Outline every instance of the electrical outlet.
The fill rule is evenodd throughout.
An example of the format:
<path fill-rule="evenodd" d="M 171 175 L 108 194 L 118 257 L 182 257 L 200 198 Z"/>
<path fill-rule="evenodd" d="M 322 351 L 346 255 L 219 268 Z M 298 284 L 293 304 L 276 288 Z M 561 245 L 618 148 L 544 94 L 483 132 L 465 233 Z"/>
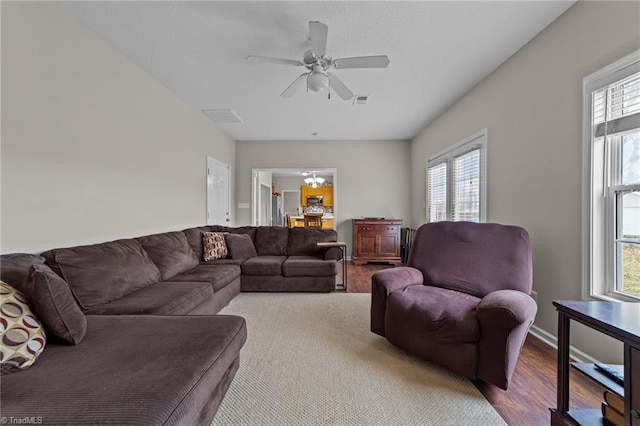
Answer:
<path fill-rule="evenodd" d="M 531 291 L 530 295 L 536 303 L 537 305 L 538 301 L 538 293 L 535 291 Z"/>

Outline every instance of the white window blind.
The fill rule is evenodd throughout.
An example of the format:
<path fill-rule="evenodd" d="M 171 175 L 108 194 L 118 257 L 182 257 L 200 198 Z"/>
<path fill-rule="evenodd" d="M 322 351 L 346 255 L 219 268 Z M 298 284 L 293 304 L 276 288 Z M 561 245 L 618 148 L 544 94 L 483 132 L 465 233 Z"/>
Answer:
<path fill-rule="evenodd" d="M 428 221 L 432 222 L 447 220 L 447 163 L 443 162 L 428 169 L 427 189 L 429 202 L 428 217 Z"/>
<path fill-rule="evenodd" d="M 598 90 L 593 93 L 593 124 L 595 127 L 595 137 L 599 137 L 627 131 L 638 127 L 638 123 L 640 120 L 640 74 L 637 73 Z"/>
<path fill-rule="evenodd" d="M 453 221 L 467 221 L 480 222 L 485 220 L 486 200 L 485 175 L 486 153 L 486 129 L 427 161 L 427 169 L 426 220 L 432 222 L 448 220 Z"/>
<path fill-rule="evenodd" d="M 467 221 L 480 222 L 480 147 L 474 147 L 471 151 L 453 158 L 453 186 L 454 194 L 452 207 L 453 213 L 453 219 L 456 221 Z"/>

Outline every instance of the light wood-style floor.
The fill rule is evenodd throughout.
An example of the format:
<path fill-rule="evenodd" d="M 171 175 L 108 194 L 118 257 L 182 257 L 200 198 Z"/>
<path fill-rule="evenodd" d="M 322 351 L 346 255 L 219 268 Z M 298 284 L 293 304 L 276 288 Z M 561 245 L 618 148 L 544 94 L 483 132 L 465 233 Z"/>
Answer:
<path fill-rule="evenodd" d="M 538 425 L 550 425 L 550 417 L 549 408 L 556 407 L 556 362 L 557 350 L 533 336 L 529 335 L 524 345 L 511 383 L 507 392 L 491 385 L 478 381 L 473 383 L 509 425 L 519 426 Z M 570 407 L 584 407 L 599 408 L 601 403 L 604 389 L 572 369 L 570 379 Z M 392 266 L 377 264 L 367 264 L 358 267 L 348 263 L 348 293 L 371 293 L 371 276 L 376 272 Z"/>

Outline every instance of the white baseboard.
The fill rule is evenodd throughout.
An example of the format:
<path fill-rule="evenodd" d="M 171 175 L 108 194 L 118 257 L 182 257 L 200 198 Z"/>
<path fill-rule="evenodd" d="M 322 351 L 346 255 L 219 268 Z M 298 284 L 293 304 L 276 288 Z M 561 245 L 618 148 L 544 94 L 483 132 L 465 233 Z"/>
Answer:
<path fill-rule="evenodd" d="M 530 334 L 557 350 L 558 346 L 558 342 L 556 337 L 540 328 L 534 325 L 532 325 L 529 331 Z M 600 362 L 584 352 L 577 349 L 570 345 L 570 357 L 578 362 L 584 362 L 595 363 Z"/>

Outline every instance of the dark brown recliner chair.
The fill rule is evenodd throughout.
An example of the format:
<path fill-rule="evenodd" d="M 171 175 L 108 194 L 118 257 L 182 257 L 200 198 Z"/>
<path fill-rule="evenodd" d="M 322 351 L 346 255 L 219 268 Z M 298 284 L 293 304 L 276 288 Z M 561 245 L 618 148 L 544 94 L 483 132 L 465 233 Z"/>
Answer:
<path fill-rule="evenodd" d="M 387 338 L 389 342 L 418 356 L 472 379 L 477 378 L 507 390 L 521 349 L 537 310 L 536 304 L 530 296 L 532 285 L 532 264 L 528 233 L 520 227 L 486 223 L 454 222 L 438 222 L 423 225 L 416 231 L 407 266 L 384 270 L 374 274 L 372 281 L 371 331 Z"/>

